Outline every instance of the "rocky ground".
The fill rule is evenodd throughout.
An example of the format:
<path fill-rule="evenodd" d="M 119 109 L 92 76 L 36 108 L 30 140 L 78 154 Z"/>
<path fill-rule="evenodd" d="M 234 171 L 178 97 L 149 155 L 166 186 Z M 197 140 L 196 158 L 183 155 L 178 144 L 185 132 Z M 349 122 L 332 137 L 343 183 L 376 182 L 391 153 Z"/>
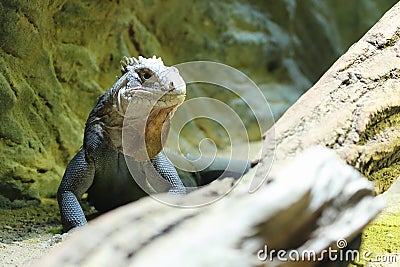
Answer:
<path fill-rule="evenodd" d="M 59 210 L 56 199 L 43 199 L 39 205 L 26 206 L 18 208 L 0 209 L 0 266 L 31 266 L 38 259 L 54 247 L 58 246 L 67 235 L 63 235 L 60 219 Z M 96 211 L 84 199 L 82 205 L 85 213 L 88 219 L 96 217 Z"/>
<path fill-rule="evenodd" d="M 40 257 L 52 247 L 52 238 L 54 234 L 61 232 L 58 207 L 55 199 L 44 199 L 41 205 L 10 209 L 0 209 L 0 262 L 1 266 L 28 266 L 36 259 Z"/>

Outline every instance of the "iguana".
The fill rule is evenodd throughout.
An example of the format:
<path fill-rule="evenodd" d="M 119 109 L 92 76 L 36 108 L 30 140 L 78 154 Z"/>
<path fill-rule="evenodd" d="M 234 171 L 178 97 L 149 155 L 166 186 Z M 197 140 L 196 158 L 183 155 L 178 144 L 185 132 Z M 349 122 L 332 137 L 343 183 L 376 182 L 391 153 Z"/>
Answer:
<path fill-rule="evenodd" d="M 185 83 L 175 67 L 166 67 L 160 57 L 144 58 L 139 56 L 138 59 L 125 57 L 122 61 L 122 75 L 114 85 L 99 98 L 98 102 L 90 114 L 86 123 L 83 142 L 83 146 L 70 162 L 67 167 L 59 187 L 57 194 L 63 228 L 67 231 L 75 227 L 85 225 L 87 222 L 79 201 L 82 195 L 87 191 L 89 201 L 98 211 L 103 212 L 136 200 L 146 195 L 143 186 L 159 192 L 169 192 L 175 194 L 186 194 L 186 189 L 175 168 L 162 151 L 163 141 L 169 130 L 169 121 L 176 108 L 184 101 L 186 93 Z M 203 182 L 197 183 L 201 185 L 207 183 L 219 177 L 226 165 L 222 159 L 203 173 Z M 228 170 L 227 175 L 235 176 L 234 172 Z M 136 182 L 142 180 L 141 187 Z M 246 162 L 245 171 L 249 170 Z M 126 134 L 122 129 L 127 129 Z"/>

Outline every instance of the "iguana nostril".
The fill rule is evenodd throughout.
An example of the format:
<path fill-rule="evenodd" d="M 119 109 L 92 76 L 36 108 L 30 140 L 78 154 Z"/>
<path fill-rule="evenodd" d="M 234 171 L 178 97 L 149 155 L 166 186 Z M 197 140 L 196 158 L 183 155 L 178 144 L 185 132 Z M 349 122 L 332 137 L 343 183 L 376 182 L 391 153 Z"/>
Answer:
<path fill-rule="evenodd" d="M 169 85 L 169 89 L 172 90 L 174 90 L 175 86 L 174 87 L 174 82 L 171 81 Z"/>

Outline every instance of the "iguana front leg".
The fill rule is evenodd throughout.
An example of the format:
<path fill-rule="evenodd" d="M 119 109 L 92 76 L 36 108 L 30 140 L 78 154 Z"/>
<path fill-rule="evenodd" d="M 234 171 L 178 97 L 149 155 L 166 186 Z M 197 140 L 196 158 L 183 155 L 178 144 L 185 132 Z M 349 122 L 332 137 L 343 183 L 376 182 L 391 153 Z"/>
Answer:
<path fill-rule="evenodd" d="M 95 169 L 93 161 L 87 157 L 84 149 L 81 149 L 75 156 L 68 165 L 63 177 L 57 193 L 57 198 L 61 215 L 61 220 L 64 230 L 67 231 L 75 227 L 85 225 L 87 222 L 85 216 L 78 200 L 81 198 L 82 194 L 86 192 L 91 185 L 93 181 Z"/>
<path fill-rule="evenodd" d="M 171 162 L 163 153 L 159 153 L 155 158 L 151 160 L 152 163 L 156 171 L 170 184 L 172 188 L 168 192 L 171 193 L 179 195 L 185 195 L 186 193 L 186 188 L 180 178 L 175 168 Z"/>

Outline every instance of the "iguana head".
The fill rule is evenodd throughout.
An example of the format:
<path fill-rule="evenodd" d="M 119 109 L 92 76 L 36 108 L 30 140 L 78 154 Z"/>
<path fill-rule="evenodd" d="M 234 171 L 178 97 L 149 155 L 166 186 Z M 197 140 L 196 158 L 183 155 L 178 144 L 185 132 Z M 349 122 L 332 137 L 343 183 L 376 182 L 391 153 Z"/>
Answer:
<path fill-rule="evenodd" d="M 134 105 L 138 105 L 144 108 L 146 107 L 154 109 L 167 109 L 172 107 L 176 107 L 184 101 L 186 93 L 186 85 L 176 68 L 165 66 L 161 58 L 151 57 L 153 58 L 144 58 L 139 55 L 138 59 L 124 57 L 121 62 L 122 68 L 122 72 L 125 76 L 125 80 L 124 82 L 118 91 L 118 106 L 117 107 L 120 112 L 125 114 L 129 104 Z"/>
<path fill-rule="evenodd" d="M 113 108 L 123 119 L 123 126 L 111 115 L 104 125 L 115 147 L 120 151 L 131 156 L 140 161 L 154 157 L 162 150 L 163 142 L 169 131 L 169 122 L 172 115 L 176 108 L 184 101 L 186 93 L 186 86 L 184 81 L 175 67 L 166 67 L 160 57 L 144 58 L 139 55 L 138 59 L 124 57 L 121 62 L 123 75 L 112 89 Z"/>

